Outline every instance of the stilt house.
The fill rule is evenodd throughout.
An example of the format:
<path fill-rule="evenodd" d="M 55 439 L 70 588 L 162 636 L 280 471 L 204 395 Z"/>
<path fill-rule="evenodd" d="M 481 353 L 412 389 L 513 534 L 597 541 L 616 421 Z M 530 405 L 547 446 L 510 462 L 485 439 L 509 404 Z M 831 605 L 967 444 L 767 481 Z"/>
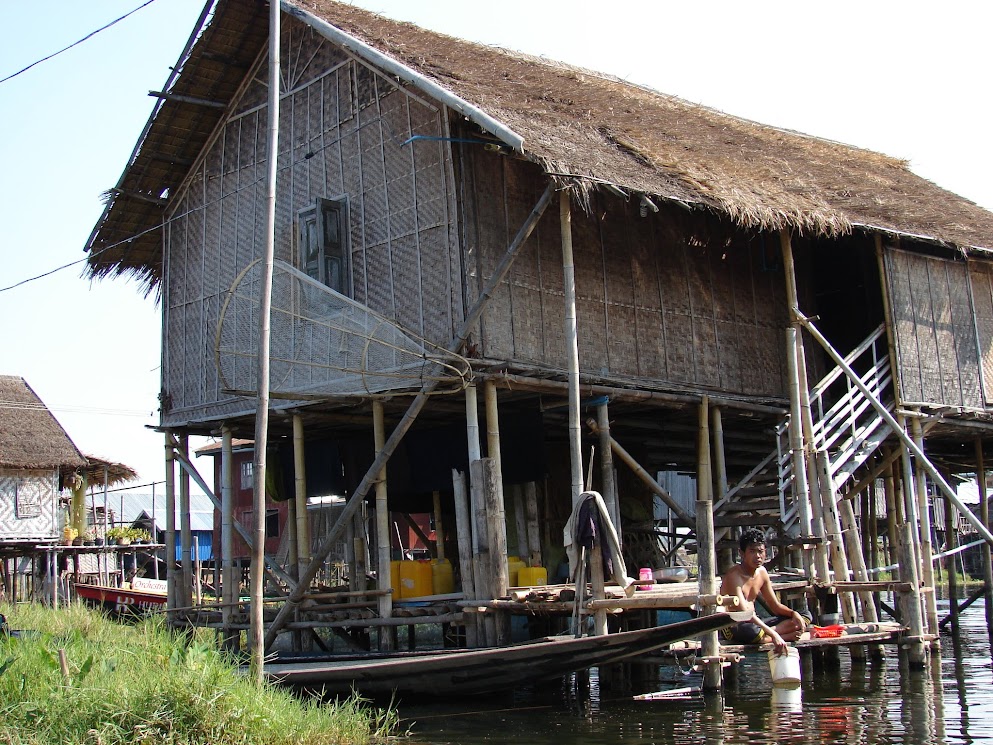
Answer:
<path fill-rule="evenodd" d="M 327 0 L 282 0 L 274 275 L 272 297 L 270 442 L 283 463 L 289 493 L 348 495 L 354 502 L 331 536 L 298 537 L 300 573 L 342 532 L 353 538 L 353 583 L 376 569 L 385 592 L 384 512 L 432 513 L 442 528 L 436 551 L 456 562 L 465 594 L 488 599 L 506 593 L 509 579 L 502 558 L 480 563 L 478 556 L 517 554 L 554 572 L 563 559 L 561 530 L 582 488 L 603 491 L 635 567 L 664 563 L 686 537 L 660 537 L 650 502 L 668 499 L 658 473 L 690 474 L 697 485 L 695 510 L 674 509 L 675 525 L 689 527 L 701 549 L 701 577 L 722 568 L 706 556 L 731 544 L 738 526 L 762 525 L 784 559 L 820 583 L 870 573 L 879 549 L 930 543 L 924 466 L 975 473 L 993 425 L 993 214 L 917 176 L 899 159 L 737 118 L 593 71 L 463 41 Z M 163 316 L 161 425 L 184 463 L 183 436 L 216 433 L 251 439 L 254 429 L 267 161 L 267 7 L 253 0 L 217 0 L 205 9 L 87 243 L 91 277 L 135 277 L 160 299 Z M 297 600 L 308 590 L 277 566 L 284 591 Z M 878 482 L 886 484 L 885 515 L 866 497 Z M 867 548 L 838 537 L 859 535 L 856 522 L 866 530 Z M 914 437 L 929 457 L 909 456 Z"/>

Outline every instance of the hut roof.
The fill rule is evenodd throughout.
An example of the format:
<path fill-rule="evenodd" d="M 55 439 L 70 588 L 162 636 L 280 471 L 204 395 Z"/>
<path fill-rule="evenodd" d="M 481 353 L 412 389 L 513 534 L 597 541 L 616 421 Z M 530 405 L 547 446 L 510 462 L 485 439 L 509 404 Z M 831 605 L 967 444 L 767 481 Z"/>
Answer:
<path fill-rule="evenodd" d="M 449 93 L 462 112 L 558 178 L 576 177 L 585 191 L 605 182 L 654 199 L 671 200 L 724 213 L 745 228 L 789 229 L 808 235 L 835 236 L 859 228 L 902 234 L 955 247 L 993 250 L 993 213 L 912 173 L 906 162 L 877 153 L 738 118 L 599 73 L 446 36 L 330 0 L 283 0 L 283 8 L 317 28 L 324 24 L 353 37 L 352 52 L 378 65 L 377 52 L 400 64 L 392 73 L 429 93 Z M 161 277 L 161 222 L 168 191 L 176 188 L 225 112 L 176 99 L 160 101 L 88 244 L 90 275 L 122 274 L 136 276 L 151 291 Z M 249 66 L 264 47 L 268 28 L 264 4 L 242 0 L 217 0 L 212 19 L 177 64 L 170 91 L 183 96 L 229 103 Z"/>
<path fill-rule="evenodd" d="M 127 465 L 102 459 L 92 455 L 86 455 L 87 464 L 84 469 L 87 479 L 87 484 L 94 487 L 112 486 L 136 479 L 138 475 L 136 471 Z"/>
<path fill-rule="evenodd" d="M 73 469 L 86 465 L 86 461 L 60 424 L 24 379 L 18 376 L 0 375 L 0 467 L 14 469 Z"/>

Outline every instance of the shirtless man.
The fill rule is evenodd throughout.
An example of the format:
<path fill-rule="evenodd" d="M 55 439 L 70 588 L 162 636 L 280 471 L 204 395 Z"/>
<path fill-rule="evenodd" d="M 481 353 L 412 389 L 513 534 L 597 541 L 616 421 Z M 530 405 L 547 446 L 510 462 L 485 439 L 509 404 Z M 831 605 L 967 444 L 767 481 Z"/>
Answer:
<path fill-rule="evenodd" d="M 719 592 L 723 595 L 738 596 L 742 605 L 741 610 L 754 610 L 754 600 L 761 598 L 764 605 L 777 617 L 764 621 L 754 614 L 751 620 L 741 622 L 721 632 L 726 641 L 742 644 L 759 644 L 767 639 L 773 643 L 778 654 L 786 653 L 787 641 L 795 641 L 804 631 L 810 621 L 809 617 L 782 604 L 777 598 L 767 571 L 763 566 L 766 560 L 766 549 L 764 535 L 758 529 L 747 529 L 740 537 L 741 562 L 730 569 L 723 575 Z"/>

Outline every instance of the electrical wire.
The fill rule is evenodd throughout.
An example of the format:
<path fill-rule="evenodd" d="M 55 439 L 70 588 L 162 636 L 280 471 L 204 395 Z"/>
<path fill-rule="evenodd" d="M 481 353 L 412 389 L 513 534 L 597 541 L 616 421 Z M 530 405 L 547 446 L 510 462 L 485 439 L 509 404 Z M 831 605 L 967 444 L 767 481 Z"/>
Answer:
<path fill-rule="evenodd" d="M 1 79 L 0 84 L 12 79 L 41 63 L 51 59 L 68 50 L 84 42 L 99 33 L 107 29 L 154 2 L 156 0 L 147 0 L 145 3 L 113 21 L 94 31 L 66 47 L 60 50 L 38 60 L 30 64 L 18 71 Z"/>

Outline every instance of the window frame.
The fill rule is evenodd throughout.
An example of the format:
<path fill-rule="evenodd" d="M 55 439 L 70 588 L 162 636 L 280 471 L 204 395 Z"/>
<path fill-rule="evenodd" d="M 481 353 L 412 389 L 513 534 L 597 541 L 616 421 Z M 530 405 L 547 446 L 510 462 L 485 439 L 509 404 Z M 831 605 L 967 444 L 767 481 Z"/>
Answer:
<path fill-rule="evenodd" d="M 347 297 L 353 297 L 350 247 L 349 216 L 349 204 L 347 195 L 339 195 L 329 198 L 318 198 L 311 204 L 297 212 L 296 229 L 296 258 L 298 268 L 317 282 Z M 337 252 L 340 258 L 340 286 L 332 284 L 328 269 L 329 249 L 331 243 L 327 240 L 329 224 L 329 217 L 332 213 L 337 216 L 338 226 L 338 239 Z M 316 259 L 308 255 L 309 243 L 305 229 L 309 225 L 313 225 L 318 243 Z M 311 263 L 317 264 L 314 269 L 308 268 Z"/>

